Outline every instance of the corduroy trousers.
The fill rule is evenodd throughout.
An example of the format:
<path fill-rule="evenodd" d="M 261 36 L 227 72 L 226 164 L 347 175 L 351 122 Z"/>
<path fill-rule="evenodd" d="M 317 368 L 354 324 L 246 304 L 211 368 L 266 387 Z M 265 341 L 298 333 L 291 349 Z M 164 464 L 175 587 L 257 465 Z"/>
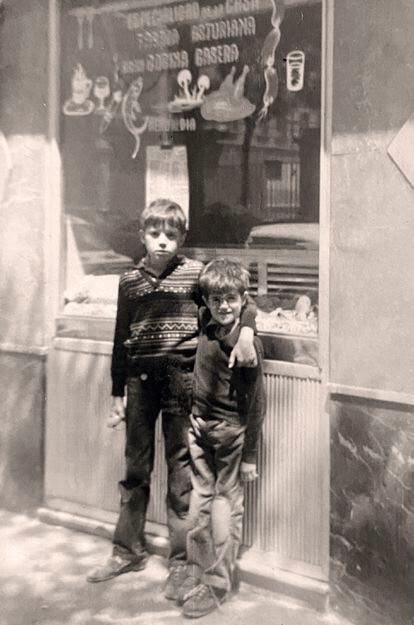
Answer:
<path fill-rule="evenodd" d="M 165 366 L 156 366 L 141 370 L 128 378 L 127 389 L 126 432 L 126 477 L 119 484 L 121 499 L 121 508 L 113 539 L 113 553 L 131 561 L 139 560 L 146 554 L 145 531 L 146 514 L 150 495 L 150 484 L 154 461 L 155 443 L 155 429 L 158 416 L 162 413 L 162 428 L 165 446 L 165 455 L 168 472 L 168 482 L 166 503 L 170 544 L 169 564 L 173 566 L 186 561 L 186 535 L 189 528 L 188 516 L 191 486 L 190 457 L 188 439 L 188 431 L 190 425 L 192 370 L 169 364 Z"/>

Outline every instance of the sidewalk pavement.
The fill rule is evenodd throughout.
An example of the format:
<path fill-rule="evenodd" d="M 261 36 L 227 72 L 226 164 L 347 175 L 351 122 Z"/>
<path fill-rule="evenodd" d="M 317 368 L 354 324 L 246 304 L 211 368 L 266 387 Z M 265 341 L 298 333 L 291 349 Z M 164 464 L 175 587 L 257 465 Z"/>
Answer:
<path fill-rule="evenodd" d="M 357 621 L 352 623 L 333 611 L 318 613 L 296 601 L 243 584 L 239 593 L 211 614 L 196 620 L 184 618 L 176 605 L 163 597 L 163 586 L 167 572 L 165 561 L 160 556 L 152 555 L 145 571 L 126 574 L 107 582 L 95 584 L 86 582 L 85 576 L 89 569 L 106 559 L 110 552 L 110 544 L 106 539 L 42 523 L 37 519 L 0 510 L 0 543 L 3 547 L 0 562 L 0 625 L 181 625 L 195 623 L 202 625 L 301 625 L 362 625 Z"/>

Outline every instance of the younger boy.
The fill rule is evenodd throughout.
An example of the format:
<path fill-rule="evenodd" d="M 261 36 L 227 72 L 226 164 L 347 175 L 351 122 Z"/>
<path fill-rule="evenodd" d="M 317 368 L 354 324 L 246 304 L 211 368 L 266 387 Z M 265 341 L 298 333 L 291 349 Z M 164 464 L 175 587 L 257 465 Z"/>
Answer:
<path fill-rule="evenodd" d="M 97 568 L 87 576 L 90 582 L 104 581 L 126 572 L 144 569 L 148 557 L 145 542 L 145 519 L 150 493 L 150 478 L 153 467 L 155 425 L 160 410 L 163 416 L 162 424 L 168 473 L 167 512 L 170 543 L 169 574 L 165 591 L 166 598 L 175 599 L 185 573 L 187 517 L 191 486 L 188 443 L 188 429 L 190 424 L 192 375 L 198 335 L 198 308 L 202 301 L 198 286 L 198 279 L 203 263 L 178 255 L 186 234 L 186 217 L 177 203 L 162 199 L 154 202 L 143 211 L 141 239 L 146 249 L 146 255 L 138 265 L 121 276 L 119 290 L 111 373 L 112 377 L 112 406 L 108 424 L 113 427 L 126 417 L 126 479 L 120 482 L 121 508 L 113 539 L 113 553 L 104 565 Z M 243 313 L 245 341 L 232 355 L 242 364 L 254 358 L 253 341 L 253 330 L 256 311 L 254 304 L 249 303 Z M 125 415 L 123 398 L 125 385 L 127 385 L 127 406 Z"/>
<path fill-rule="evenodd" d="M 258 338 L 253 339 L 258 359 L 258 367 L 229 369 L 228 364 L 231 351 L 239 336 L 241 311 L 246 300 L 249 274 L 237 263 L 225 260 L 216 260 L 209 263 L 202 271 L 199 282 L 209 314 L 201 314 L 201 331 L 196 356 L 193 387 L 193 404 L 189 436 L 192 465 L 192 489 L 190 511 L 194 525 L 187 535 L 187 577 L 178 593 L 178 603 L 183 605 L 183 615 L 194 619 L 207 614 L 226 598 L 234 583 L 236 560 L 241 537 L 244 495 L 243 483 L 257 478 L 256 462 L 258 438 L 265 412 L 265 401 L 262 368 L 262 347 Z M 219 546 L 214 544 L 211 515 L 213 499 L 217 496 L 225 499 L 230 513 L 226 540 Z"/>

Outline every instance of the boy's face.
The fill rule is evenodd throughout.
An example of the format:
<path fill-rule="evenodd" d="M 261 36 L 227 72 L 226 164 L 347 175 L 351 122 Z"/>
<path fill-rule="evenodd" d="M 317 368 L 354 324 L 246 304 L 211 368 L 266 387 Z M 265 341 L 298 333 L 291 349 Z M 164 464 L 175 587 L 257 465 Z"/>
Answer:
<path fill-rule="evenodd" d="M 235 323 L 239 321 L 242 308 L 246 300 L 246 294 L 241 294 L 236 290 L 230 290 L 224 293 L 211 293 L 207 298 L 206 303 L 214 320 L 220 325 L 226 327 L 234 325 Z"/>
<path fill-rule="evenodd" d="M 177 253 L 179 249 L 183 244 L 186 236 L 177 229 L 166 225 L 160 225 L 147 226 L 141 233 L 141 241 L 145 246 L 150 265 L 156 268 L 164 268 L 169 262 Z"/>

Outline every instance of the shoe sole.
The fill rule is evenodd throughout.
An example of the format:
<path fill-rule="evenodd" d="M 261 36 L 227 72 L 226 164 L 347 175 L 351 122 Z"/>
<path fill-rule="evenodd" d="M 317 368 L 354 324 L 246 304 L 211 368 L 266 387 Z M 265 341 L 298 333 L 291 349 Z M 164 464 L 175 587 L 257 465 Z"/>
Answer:
<path fill-rule="evenodd" d="M 164 597 L 168 600 L 172 601 L 176 601 L 179 606 L 178 599 L 177 595 L 175 595 L 171 593 L 164 593 Z"/>
<path fill-rule="evenodd" d="M 144 563 L 138 564 L 134 563 L 126 566 L 119 571 L 111 573 L 103 577 L 98 577 L 100 578 L 95 577 L 87 576 L 87 581 L 91 583 L 98 583 L 102 582 L 107 581 L 123 574 L 130 572 L 135 572 L 143 570 L 146 566 L 146 562 L 142 562 Z"/>
<path fill-rule="evenodd" d="M 221 599 L 217 599 L 217 603 L 213 606 L 207 611 L 202 612 L 202 613 L 194 611 L 187 611 L 187 613 L 184 609 L 182 613 L 184 617 L 189 618 L 200 618 L 209 614 L 215 610 L 219 608 L 219 606 L 227 600 L 228 596 L 225 597 Z"/>
<path fill-rule="evenodd" d="M 205 611 L 201 613 L 195 611 L 185 612 L 183 610 L 183 616 L 187 618 L 200 618 L 209 614 L 218 608 L 218 606 L 214 605 L 207 611 Z"/>
<path fill-rule="evenodd" d="M 180 601 L 177 591 L 176 593 L 171 593 L 165 592 L 164 595 L 165 598 L 172 601 L 176 601 L 177 605 L 181 606 L 182 604 L 183 606 L 184 601 Z"/>

